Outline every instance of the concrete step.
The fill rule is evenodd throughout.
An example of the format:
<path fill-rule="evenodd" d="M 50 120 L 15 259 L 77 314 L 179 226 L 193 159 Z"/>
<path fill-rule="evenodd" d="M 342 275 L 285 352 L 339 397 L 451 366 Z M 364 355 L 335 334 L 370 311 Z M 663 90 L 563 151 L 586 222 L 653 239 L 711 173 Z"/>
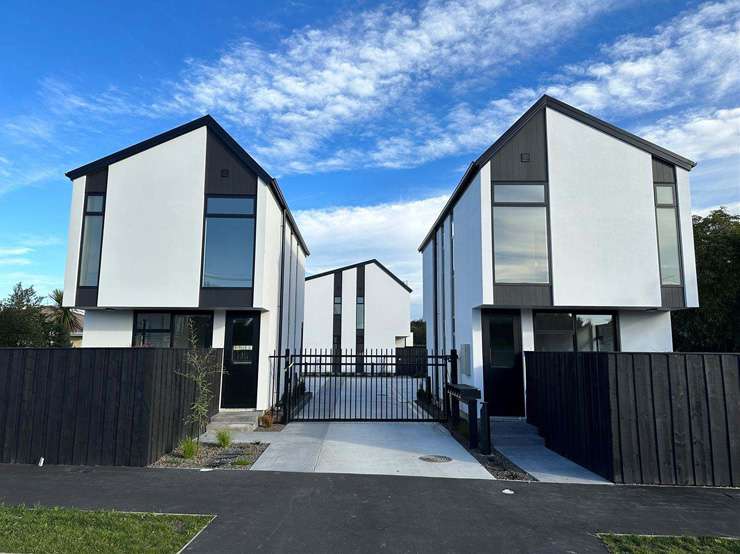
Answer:
<path fill-rule="evenodd" d="M 525 419 L 497 418 L 492 418 L 491 425 L 492 441 L 494 445 L 529 446 L 535 446 L 544 445 L 544 439 L 540 435 L 536 427 L 527 423 Z"/>
<path fill-rule="evenodd" d="M 261 411 L 248 410 L 220 412 L 212 417 L 211 421 L 206 428 L 206 433 L 211 432 L 214 434 L 221 430 L 228 430 L 232 432 L 252 432 L 258 427 L 258 419 L 261 414 Z"/>

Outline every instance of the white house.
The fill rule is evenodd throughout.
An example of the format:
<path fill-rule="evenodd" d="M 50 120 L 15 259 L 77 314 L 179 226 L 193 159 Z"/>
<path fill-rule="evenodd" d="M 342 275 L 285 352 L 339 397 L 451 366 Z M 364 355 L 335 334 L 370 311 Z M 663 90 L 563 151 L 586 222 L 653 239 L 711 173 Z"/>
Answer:
<path fill-rule="evenodd" d="M 276 350 L 299 347 L 303 317 L 304 261 L 309 253 L 275 179 L 259 166 L 212 117 L 208 115 L 66 173 L 73 186 L 63 305 L 86 309 L 82 347 L 186 347 L 193 328 L 199 345 L 225 348 L 221 406 L 227 408 L 266 408 L 270 386 L 268 356 Z"/>
<path fill-rule="evenodd" d="M 481 388 L 494 416 L 523 416 L 525 385 L 521 352 L 528 350 L 559 351 L 672 351 L 671 310 L 698 306 L 698 299 L 690 205 L 689 174 L 694 162 L 545 95 L 470 166 L 418 250 L 423 253 L 423 308 L 429 348 L 443 353 L 457 348 L 461 357 L 461 381 Z"/>
<path fill-rule="evenodd" d="M 361 352 L 366 349 L 388 349 L 398 347 L 412 346 L 413 338 L 410 332 L 410 298 L 411 288 L 378 261 L 373 259 L 307 277 L 305 287 L 305 308 L 304 347 L 312 349 L 341 349 Z"/>

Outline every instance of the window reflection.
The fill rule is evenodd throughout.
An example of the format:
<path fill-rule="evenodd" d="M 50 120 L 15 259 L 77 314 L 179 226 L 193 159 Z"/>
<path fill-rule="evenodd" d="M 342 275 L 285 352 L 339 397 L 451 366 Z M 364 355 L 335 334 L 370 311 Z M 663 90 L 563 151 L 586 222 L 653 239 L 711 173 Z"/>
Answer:
<path fill-rule="evenodd" d="M 661 272 L 661 280 L 663 285 L 681 285 L 678 238 L 675 208 L 656 208 L 659 252 Z"/>
<path fill-rule="evenodd" d="M 496 283 L 549 283 L 546 207 L 508 207 L 496 206 L 493 210 L 495 277 Z"/>
<path fill-rule="evenodd" d="M 251 287 L 254 255 L 253 249 L 254 243 L 254 218 L 213 218 L 206 218 L 203 287 Z"/>

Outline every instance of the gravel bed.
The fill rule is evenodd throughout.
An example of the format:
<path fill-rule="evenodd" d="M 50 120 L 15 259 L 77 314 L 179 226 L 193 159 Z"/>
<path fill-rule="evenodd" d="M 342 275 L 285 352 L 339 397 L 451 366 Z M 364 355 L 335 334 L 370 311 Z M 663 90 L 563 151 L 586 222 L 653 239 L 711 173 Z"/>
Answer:
<path fill-rule="evenodd" d="M 200 468 L 246 470 L 250 469 L 252 465 L 266 449 L 269 443 L 255 442 L 253 443 L 233 445 L 225 448 L 212 444 L 201 444 L 198 454 L 190 459 L 184 458 L 179 447 L 174 451 L 163 456 L 149 467 L 182 468 Z"/>

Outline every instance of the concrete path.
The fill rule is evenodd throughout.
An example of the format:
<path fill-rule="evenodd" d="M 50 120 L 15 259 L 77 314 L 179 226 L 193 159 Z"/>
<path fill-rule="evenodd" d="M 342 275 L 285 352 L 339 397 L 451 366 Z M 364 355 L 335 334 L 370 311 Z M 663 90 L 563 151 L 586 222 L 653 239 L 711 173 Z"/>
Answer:
<path fill-rule="evenodd" d="M 611 482 L 581 466 L 545 447 L 544 439 L 540 435 L 535 427 L 520 419 L 506 419 L 492 418 L 491 430 L 492 436 L 492 442 L 495 448 L 515 464 L 539 481 L 556 483 L 601 484 L 611 484 Z"/>
<path fill-rule="evenodd" d="M 444 427 L 436 423 L 396 422 L 369 422 L 365 423 L 325 422 L 303 423 L 294 422 L 287 425 L 281 433 L 254 433 L 237 435 L 234 440 L 248 442 L 254 440 L 271 443 L 251 469 L 258 471 L 280 471 L 382 475 L 395 475 L 476 479 L 493 479 L 491 475 L 454 439 Z M 439 463 L 424 461 L 419 458 L 428 455 L 447 456 L 451 461 Z"/>
<path fill-rule="evenodd" d="M 0 465 L 0 503 L 137 511 L 216 514 L 216 518 L 188 548 L 188 552 L 218 553 L 261 552 L 471 552 L 605 552 L 595 532 L 740 536 L 740 489 L 563 485 L 557 484 L 356 475 L 219 470 L 204 473 L 196 470 L 15 465 Z M 506 487 L 516 494 L 501 494 Z"/>

